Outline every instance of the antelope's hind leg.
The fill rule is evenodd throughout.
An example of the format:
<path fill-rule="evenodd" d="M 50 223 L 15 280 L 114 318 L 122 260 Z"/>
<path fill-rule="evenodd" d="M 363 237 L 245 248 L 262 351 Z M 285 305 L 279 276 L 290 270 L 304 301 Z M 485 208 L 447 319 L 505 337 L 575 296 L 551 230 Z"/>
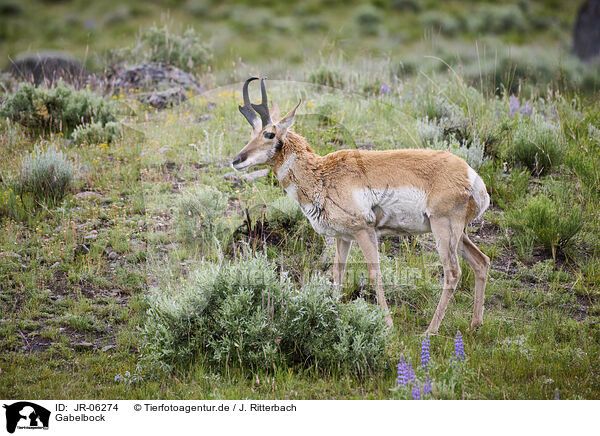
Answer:
<path fill-rule="evenodd" d="M 436 247 L 443 265 L 444 276 L 442 294 L 434 315 L 426 333 L 437 333 L 442 320 L 445 314 L 448 303 L 454 292 L 461 276 L 461 271 L 458 256 L 458 245 L 462 236 L 464 227 L 462 224 L 454 223 L 448 217 L 430 217 L 431 228 L 436 240 Z"/>
<path fill-rule="evenodd" d="M 484 302 L 485 294 L 485 289 L 487 281 L 490 262 L 489 258 L 477 248 L 469 238 L 466 233 L 463 233 L 458 249 L 460 254 L 469 264 L 473 270 L 475 275 L 474 307 L 473 316 L 470 329 L 475 329 L 483 323 Z"/>

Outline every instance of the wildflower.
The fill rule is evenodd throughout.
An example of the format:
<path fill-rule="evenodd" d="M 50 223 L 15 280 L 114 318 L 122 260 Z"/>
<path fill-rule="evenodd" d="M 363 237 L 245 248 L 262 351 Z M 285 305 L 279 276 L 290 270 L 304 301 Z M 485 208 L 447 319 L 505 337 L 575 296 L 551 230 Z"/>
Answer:
<path fill-rule="evenodd" d="M 454 341 L 455 343 L 455 354 L 458 360 L 464 360 L 465 358 L 463 339 L 460 330 L 458 330 Z"/>
<path fill-rule="evenodd" d="M 382 82 L 379 92 L 381 94 L 387 94 L 392 92 L 392 90 L 387 84 L 383 83 Z"/>
<path fill-rule="evenodd" d="M 416 377 L 415 372 L 410 361 L 407 363 L 402 356 L 397 367 L 398 369 L 398 376 L 397 380 L 398 384 L 405 385 L 416 381 Z"/>
<path fill-rule="evenodd" d="M 554 399 L 557 400 L 561 399 L 559 397 L 559 390 L 557 387 L 555 390 L 555 395 Z"/>
<path fill-rule="evenodd" d="M 525 116 L 530 117 L 532 113 L 533 109 L 530 103 L 528 102 L 526 102 L 521 108 L 520 112 L 522 116 Z"/>
<path fill-rule="evenodd" d="M 421 391 L 419 386 L 418 383 L 416 383 L 412 390 L 412 399 L 415 400 L 420 400 L 421 398 Z"/>
<path fill-rule="evenodd" d="M 424 339 L 422 343 L 421 354 L 421 361 L 422 367 L 426 370 L 428 369 L 428 365 L 430 361 L 430 355 L 429 351 L 430 349 L 430 340 L 428 334 Z"/>
<path fill-rule="evenodd" d="M 520 111 L 520 104 L 519 100 L 516 96 L 512 95 L 509 98 L 509 103 L 510 115 L 511 119 L 516 113 Z"/>
<path fill-rule="evenodd" d="M 409 366 L 407 362 L 405 361 L 403 357 L 401 357 L 399 362 L 397 366 L 397 370 L 398 374 L 397 380 L 398 384 L 402 385 L 406 385 L 409 381 Z"/>
<path fill-rule="evenodd" d="M 432 383 L 430 378 L 428 374 L 423 385 L 423 394 L 427 394 L 432 392 Z"/>

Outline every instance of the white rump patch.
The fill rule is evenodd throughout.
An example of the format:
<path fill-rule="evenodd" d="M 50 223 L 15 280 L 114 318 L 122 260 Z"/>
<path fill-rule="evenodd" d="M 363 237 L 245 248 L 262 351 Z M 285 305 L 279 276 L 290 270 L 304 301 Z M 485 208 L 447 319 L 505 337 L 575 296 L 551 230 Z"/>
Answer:
<path fill-rule="evenodd" d="M 471 194 L 475 202 L 477 209 L 477 217 L 481 216 L 489 206 L 490 202 L 490 198 L 488 194 L 484 183 L 480 176 L 471 168 L 469 166 L 468 171 L 468 180 L 471 186 Z"/>

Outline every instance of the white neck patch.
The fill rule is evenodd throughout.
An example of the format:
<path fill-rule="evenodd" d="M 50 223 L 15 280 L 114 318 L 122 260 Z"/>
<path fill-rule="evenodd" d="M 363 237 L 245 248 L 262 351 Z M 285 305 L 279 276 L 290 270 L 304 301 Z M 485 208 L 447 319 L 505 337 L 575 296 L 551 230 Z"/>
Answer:
<path fill-rule="evenodd" d="M 285 178 L 294 164 L 296 159 L 296 152 L 292 152 L 286 159 L 280 168 L 277 170 L 276 175 L 277 179 L 281 182 L 282 179 Z"/>

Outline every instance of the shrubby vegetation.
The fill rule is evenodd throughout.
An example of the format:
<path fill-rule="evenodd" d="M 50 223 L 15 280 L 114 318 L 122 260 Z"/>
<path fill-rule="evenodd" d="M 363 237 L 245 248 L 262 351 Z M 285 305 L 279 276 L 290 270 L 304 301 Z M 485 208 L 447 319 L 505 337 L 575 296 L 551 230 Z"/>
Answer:
<path fill-rule="evenodd" d="M 394 366 L 400 358 L 416 366 L 421 338 L 439 299 L 441 270 L 433 236 L 381 237 L 380 261 L 395 327 L 386 333 L 361 252 L 353 245 L 341 301 L 323 275 L 331 276 L 335 240 L 317 235 L 271 176 L 248 183 L 225 176 L 230 161 L 248 138 L 248 126 L 239 114 L 240 87 L 223 88 L 186 100 L 157 113 L 136 102 L 136 89 L 107 102 L 95 94 L 85 98 L 95 110 L 106 104 L 108 119 L 72 106 L 59 108 L 62 126 L 50 106 L 28 104 L 21 121 L 18 109 L 7 110 L 15 92 L 14 83 L 0 74 L 3 106 L 0 122 L 0 326 L 1 390 L 13 397 L 176 398 L 412 398 L 414 391 L 389 389 L 397 382 Z M 118 5 L 97 19 L 77 10 L 58 23 L 44 2 L 24 2 L 7 18 L 0 15 L 0 51 L 7 55 L 44 44 L 69 47 L 94 72 L 105 70 L 99 62 L 103 48 L 126 45 L 121 62 L 169 63 L 193 72 L 200 86 L 212 90 L 255 75 L 295 81 L 270 85 L 269 100 L 288 110 L 301 96 L 303 103 L 294 129 L 307 137 L 319 155 L 340 149 L 389 149 L 409 146 L 449 149 L 479 169 L 493 200 L 488 212 L 467 230 L 491 262 L 483 327 L 467 334 L 474 277 L 467 264 L 439 334 L 431 339 L 431 398 L 555 398 L 598 398 L 597 368 L 600 304 L 599 220 L 600 192 L 600 110 L 596 96 L 600 75 L 596 63 L 583 64 L 569 54 L 575 7 L 573 2 L 485 4 L 474 2 L 426 3 L 416 0 L 379 0 L 371 6 L 319 0 L 291 6 L 273 1 L 213 4 L 202 0 L 184 1 L 172 17 L 180 28 L 168 31 L 158 11 L 168 3 L 158 1 Z M 64 165 L 76 164 L 78 177 L 69 185 L 64 177 L 38 177 L 67 188 L 23 190 L 17 182 L 23 157 L 39 143 L 48 150 L 61 150 Z M 459 366 L 452 352 L 452 335 L 462 330 L 466 359 Z M 132 108 L 125 132 L 116 121 L 116 106 Z M 78 148 L 67 138 L 73 132 L 74 143 L 100 144 Z M 251 89 L 253 102 L 260 98 L 256 82 Z M 182 30 L 199 22 L 195 35 Z M 60 202 L 61 192 L 79 192 Z M 213 45 L 205 58 L 207 37 Z M 427 375 L 418 369 L 420 386 Z"/>
<path fill-rule="evenodd" d="M 147 61 L 158 62 L 177 67 L 185 71 L 196 71 L 205 66 L 211 61 L 212 55 L 200 35 L 191 28 L 180 34 L 169 31 L 168 26 L 160 27 L 154 26 L 142 33 L 141 40 L 144 49 L 143 56 Z"/>
<path fill-rule="evenodd" d="M 565 203 L 557 199 L 552 199 L 544 194 L 536 194 L 516 203 L 507 215 L 507 225 L 517 232 L 516 242 L 520 250 L 520 254 L 525 257 L 531 254 L 531 250 L 536 243 L 551 251 L 554 259 L 558 250 L 565 250 L 583 226 L 583 217 L 581 208 L 577 205 Z"/>
<path fill-rule="evenodd" d="M 21 167 L 16 182 L 16 191 L 20 193 L 21 197 L 28 194 L 32 195 L 36 200 L 45 201 L 58 201 L 62 199 L 68 190 L 73 180 L 75 174 L 75 170 L 72 164 L 67 160 L 62 152 L 51 147 L 45 148 L 38 146 L 32 153 L 28 153 L 23 159 L 21 163 Z"/>
<path fill-rule="evenodd" d="M 79 144 L 91 144 L 110 143 L 122 138 L 123 134 L 123 126 L 118 122 L 114 122 L 110 121 L 103 125 L 98 122 L 85 125 L 80 125 L 76 127 L 73 133 L 73 140 Z"/>
<path fill-rule="evenodd" d="M 520 164 L 531 170 L 534 174 L 538 175 L 548 174 L 553 168 L 558 166 L 562 163 L 564 156 L 563 142 L 561 132 L 557 125 L 550 121 L 545 120 L 540 117 L 523 120 L 517 123 L 514 134 L 514 141 L 512 153 L 509 150 L 509 157 L 511 153 L 515 163 Z"/>
<path fill-rule="evenodd" d="M 210 186 L 192 186 L 184 191 L 179 200 L 176 214 L 175 223 L 179 237 L 184 243 L 197 246 L 214 247 L 215 244 L 220 245 L 227 240 L 231 232 L 231 226 L 226 217 L 227 201 L 227 196 L 220 191 Z"/>
<path fill-rule="evenodd" d="M 140 371 L 160 369 L 167 371 L 186 366 L 197 360 L 204 361 L 219 368 L 246 367 L 255 370 L 272 370 L 283 365 L 313 366 L 329 372 L 338 369 L 358 374 L 368 374 L 385 366 L 384 351 L 386 333 L 382 315 L 378 309 L 361 301 L 343 304 L 330 283 L 321 277 L 314 276 L 298 291 L 286 274 L 277 276 L 275 266 L 262 256 L 247 255 L 238 261 L 226 261 L 220 265 L 202 264 L 182 283 L 178 281 L 150 295 L 148 316 L 142 333 Z"/>
<path fill-rule="evenodd" d="M 340 72 L 324 65 L 318 68 L 310 73 L 309 77 L 309 81 L 316 84 L 338 88 L 344 88 L 344 81 Z"/>
<path fill-rule="evenodd" d="M 365 35 L 376 35 L 379 31 L 379 27 L 382 21 L 381 13 L 376 7 L 366 4 L 358 7 L 355 13 L 355 19 L 358 25 L 361 32 Z"/>
<path fill-rule="evenodd" d="M 269 204 L 267 208 L 266 218 L 270 225 L 277 229 L 286 230 L 292 229 L 302 221 L 304 217 L 300 208 L 296 202 L 288 196 L 282 196 Z"/>
<path fill-rule="evenodd" d="M 56 86 L 49 88 L 42 86 L 37 87 L 26 83 L 21 83 L 17 91 L 6 98 L 0 109 L 2 115 L 27 127 L 38 130 L 47 130 L 57 132 L 69 132 L 81 124 L 92 123 L 104 124 L 117 121 L 117 112 L 113 104 L 89 89 L 78 90 L 60 81 Z"/>

